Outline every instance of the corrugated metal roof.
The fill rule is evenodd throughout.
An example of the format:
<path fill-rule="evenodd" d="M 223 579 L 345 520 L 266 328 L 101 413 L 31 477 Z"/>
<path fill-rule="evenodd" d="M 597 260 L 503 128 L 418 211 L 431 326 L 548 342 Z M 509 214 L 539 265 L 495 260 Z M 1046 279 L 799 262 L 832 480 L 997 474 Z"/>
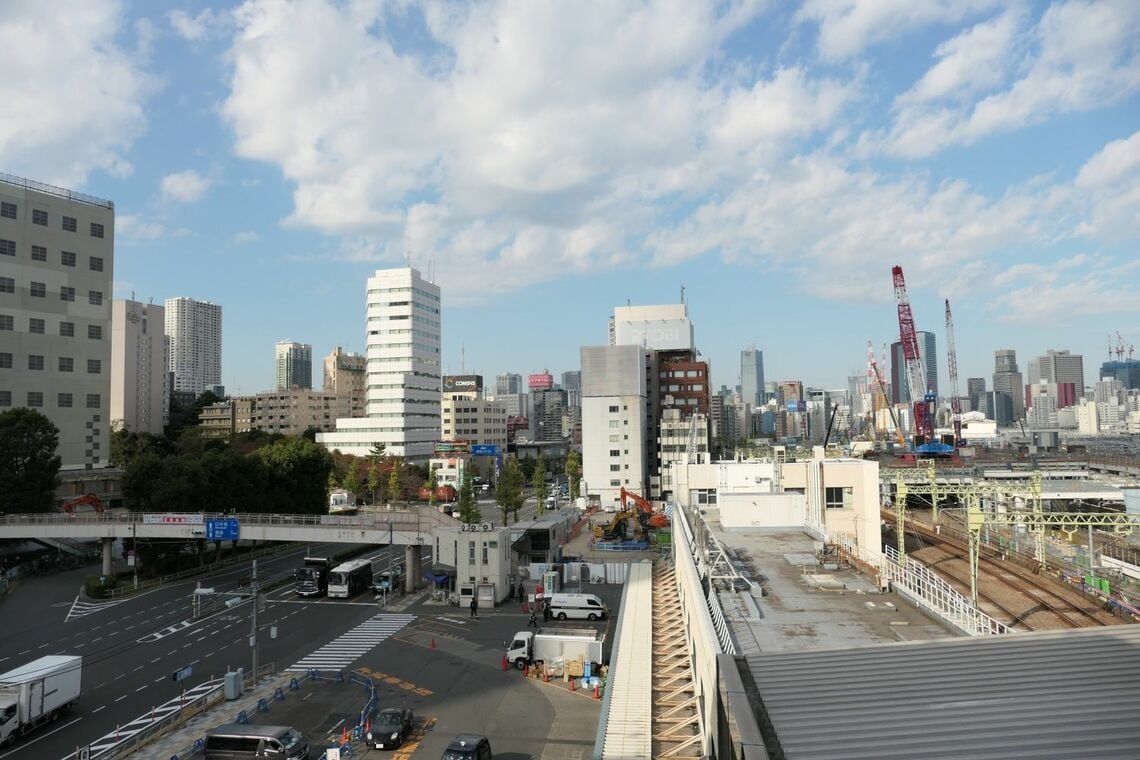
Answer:
<path fill-rule="evenodd" d="M 762 701 L 788 760 L 884 758 L 1140 758 L 1140 625 L 1070 631 L 1025 633 L 994 637 L 888 644 L 870 647 L 761 654 L 747 658 Z"/>
<path fill-rule="evenodd" d="M 608 709 L 604 716 L 605 724 L 602 756 L 608 760 L 628 760 L 651 757 L 652 637 L 653 584 L 652 564 L 645 562 L 631 564 L 621 614 L 621 625 L 609 673 L 608 690 Z"/>

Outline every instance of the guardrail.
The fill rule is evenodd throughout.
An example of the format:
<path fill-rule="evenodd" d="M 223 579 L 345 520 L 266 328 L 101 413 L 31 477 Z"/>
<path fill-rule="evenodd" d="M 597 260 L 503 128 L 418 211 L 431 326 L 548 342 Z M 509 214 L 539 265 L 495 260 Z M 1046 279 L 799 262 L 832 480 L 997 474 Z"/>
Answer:
<path fill-rule="evenodd" d="M 387 530 L 390 524 L 394 531 L 422 531 L 425 527 L 456 526 L 460 522 L 435 510 L 426 508 L 421 510 L 406 510 L 349 515 L 326 515 L 194 512 L 190 513 L 103 513 L 70 515 L 66 514 L 15 514 L 0 517 L 0 526 L 52 525 L 104 525 L 108 526 L 129 525 L 161 525 L 165 524 L 198 525 L 209 519 L 235 519 L 244 527 L 319 527 Z M 186 518 L 179 523 L 173 518 Z"/>
<path fill-rule="evenodd" d="M 82 202 L 109 209 L 115 208 L 113 202 L 93 196 L 44 183 L 0 172 L 0 182 L 29 189 L 38 192 L 70 200 Z"/>

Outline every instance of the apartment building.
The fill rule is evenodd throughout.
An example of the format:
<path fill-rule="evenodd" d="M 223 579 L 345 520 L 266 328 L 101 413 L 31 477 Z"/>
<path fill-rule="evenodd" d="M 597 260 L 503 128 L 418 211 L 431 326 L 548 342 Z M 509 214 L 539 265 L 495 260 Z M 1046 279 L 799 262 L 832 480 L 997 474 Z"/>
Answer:
<path fill-rule="evenodd" d="M 278 341 L 275 346 L 276 366 L 276 389 L 280 390 L 292 388 L 312 389 L 312 345 L 291 341 Z"/>
<path fill-rule="evenodd" d="M 165 322 L 163 306 L 116 298 L 112 305 L 111 355 L 110 370 L 110 416 L 112 425 L 131 431 L 161 435 L 167 418 L 169 401 L 167 381 L 167 365 L 168 359 L 164 332 Z"/>
<path fill-rule="evenodd" d="M 222 317 L 222 307 L 217 304 L 185 297 L 176 297 L 165 300 L 166 335 L 169 339 L 168 365 L 173 375 L 173 391 L 191 394 L 195 398 L 205 391 L 221 385 Z"/>

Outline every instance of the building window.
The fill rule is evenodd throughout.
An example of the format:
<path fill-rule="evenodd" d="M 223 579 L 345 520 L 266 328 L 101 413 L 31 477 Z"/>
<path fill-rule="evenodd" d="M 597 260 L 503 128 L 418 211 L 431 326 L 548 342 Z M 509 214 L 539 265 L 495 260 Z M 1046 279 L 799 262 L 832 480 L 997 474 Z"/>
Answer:
<path fill-rule="evenodd" d="M 13 368 L 13 354 L 9 352 L 0 352 L 0 369 L 9 369 Z"/>
<path fill-rule="evenodd" d="M 488 564 L 489 560 L 488 551 L 488 547 L 486 541 L 482 545 L 482 564 Z"/>
<path fill-rule="evenodd" d="M 61 393 L 63 392 L 57 394 L 57 406 L 60 408 L 71 408 L 73 404 L 73 395 L 70 393 Z"/>
<path fill-rule="evenodd" d="M 65 372 L 69 373 L 73 371 L 74 360 L 70 357 L 59 357 L 58 364 L 58 370 L 61 372 Z"/>
<path fill-rule="evenodd" d="M 61 286 L 60 295 L 62 301 L 75 301 L 75 290 L 73 287 L 65 286 Z"/>
<path fill-rule="evenodd" d="M 100 394 L 86 394 L 86 407 L 90 409 L 96 409 L 100 408 L 101 402 Z"/>
<path fill-rule="evenodd" d="M 474 564 L 475 560 L 475 541 L 469 541 L 469 562 Z"/>
<path fill-rule="evenodd" d="M 63 266 L 74 267 L 76 266 L 76 255 L 74 252 L 66 251 L 61 251 L 61 263 Z"/>
<path fill-rule="evenodd" d="M 617 413 L 619 410 L 618 406 L 614 405 L 610 405 L 608 411 L 611 413 Z"/>
<path fill-rule="evenodd" d="M 47 250 L 45 246 L 31 245 L 31 257 L 33 261 L 47 262 Z"/>
<path fill-rule="evenodd" d="M 622 484 L 621 483 L 620 479 L 611 479 L 608 484 L 612 487 L 618 487 Z"/>
<path fill-rule="evenodd" d="M 0 255 L 15 256 L 16 248 L 15 241 L 0 239 Z"/>
<path fill-rule="evenodd" d="M 103 295 L 101 291 L 89 291 L 89 305 L 101 306 L 103 302 Z"/>
<path fill-rule="evenodd" d="M 611 428 L 615 428 L 619 427 L 619 420 L 610 420 L 609 423 L 609 427 Z"/>
<path fill-rule="evenodd" d="M 89 267 L 91 271 L 102 272 L 104 271 L 104 262 L 103 258 L 93 256 L 89 258 Z"/>
<path fill-rule="evenodd" d="M 91 222 L 90 225 L 90 236 L 97 238 L 104 238 L 104 225 L 99 223 Z"/>
<path fill-rule="evenodd" d="M 620 452 L 619 448 L 614 450 L 609 450 L 609 455 L 612 457 L 620 456 Z"/>
<path fill-rule="evenodd" d="M 4 277 L 0 277 L 0 292 L 9 293 L 14 293 L 14 286 L 15 282 L 14 278 Z"/>
<path fill-rule="evenodd" d="M 621 464 L 612 464 L 614 465 L 610 465 L 609 470 L 612 472 L 620 472 L 621 468 Z"/>
<path fill-rule="evenodd" d="M 716 505 L 717 501 L 717 493 L 716 489 L 695 489 L 691 495 L 699 505 Z"/>
<path fill-rule="evenodd" d="M 102 326 L 98 325 L 88 325 L 88 339 L 101 340 L 102 338 Z"/>
<path fill-rule="evenodd" d="M 17 208 L 16 204 L 5 202 L 0 202 L 0 218 L 8 218 L 13 220 L 17 218 Z"/>
<path fill-rule="evenodd" d="M 851 487 L 825 487 L 825 509 L 843 509 L 850 506 L 853 490 Z"/>
<path fill-rule="evenodd" d="M 0 314 L 0 331 L 12 331 L 14 328 L 14 320 L 12 315 Z"/>
<path fill-rule="evenodd" d="M 63 337 L 74 337 L 75 331 L 75 323 L 71 322 L 61 321 L 59 334 Z"/>
<path fill-rule="evenodd" d="M 87 359 L 87 374 L 101 374 L 101 360 L 95 359 Z"/>
<path fill-rule="evenodd" d="M 39 408 L 43 407 L 43 393 L 38 391 L 29 391 L 27 394 L 27 407 Z"/>
<path fill-rule="evenodd" d="M 33 209 L 33 213 L 32 218 L 33 224 L 41 226 L 48 226 L 48 212 L 40 209 Z"/>
<path fill-rule="evenodd" d="M 44 355 L 28 355 L 28 370 L 35 370 L 39 371 L 44 369 Z"/>
<path fill-rule="evenodd" d="M 29 290 L 31 296 L 36 297 L 46 297 L 46 283 L 32 281 Z"/>
<path fill-rule="evenodd" d="M 11 399 L 11 391 L 5 390 L 0 390 L 0 407 L 10 407 L 12 402 Z"/>
<path fill-rule="evenodd" d="M 62 230 L 70 232 L 77 232 L 77 219 L 73 217 L 63 216 L 62 219 Z"/>
<path fill-rule="evenodd" d="M 45 320 L 40 318 L 29 318 L 29 332 L 35 334 L 44 334 L 45 330 Z"/>

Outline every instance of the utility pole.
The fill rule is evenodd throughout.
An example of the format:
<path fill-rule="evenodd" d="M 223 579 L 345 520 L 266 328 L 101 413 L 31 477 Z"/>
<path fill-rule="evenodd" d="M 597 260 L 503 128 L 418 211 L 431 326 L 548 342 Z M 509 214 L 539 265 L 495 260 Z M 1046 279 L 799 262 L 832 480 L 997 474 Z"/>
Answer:
<path fill-rule="evenodd" d="M 258 625 L 257 621 L 258 605 L 258 595 L 257 562 L 255 558 L 252 562 L 251 591 L 251 628 L 250 643 L 252 654 L 253 683 L 256 687 L 258 676 Z"/>
<path fill-rule="evenodd" d="M 395 579 L 393 573 L 393 547 L 392 543 L 393 537 L 393 528 L 390 518 L 387 522 L 389 535 L 388 554 L 388 586 L 387 593 L 389 600 L 394 591 Z"/>

